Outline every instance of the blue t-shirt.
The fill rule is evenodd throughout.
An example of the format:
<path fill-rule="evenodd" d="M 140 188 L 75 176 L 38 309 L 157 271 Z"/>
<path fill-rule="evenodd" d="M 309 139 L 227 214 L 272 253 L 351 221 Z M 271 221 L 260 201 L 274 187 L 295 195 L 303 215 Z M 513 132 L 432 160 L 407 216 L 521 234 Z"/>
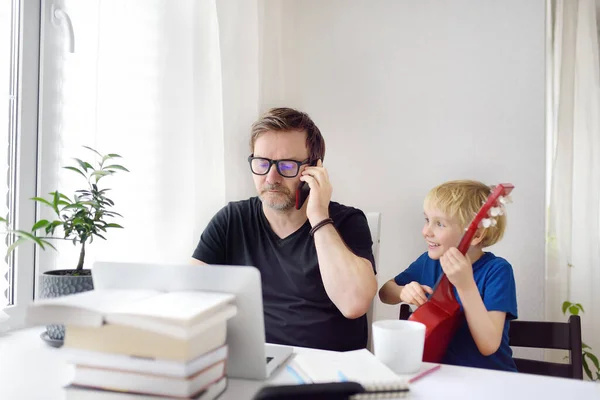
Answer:
<path fill-rule="evenodd" d="M 506 312 L 506 317 L 500 347 L 495 353 L 489 356 L 482 355 L 478 349 L 471 334 L 466 320 L 460 325 L 454 338 L 450 343 L 442 363 L 447 364 L 500 370 L 517 371 L 512 355 L 512 350 L 509 345 L 509 321 L 517 318 L 517 311 L 516 288 L 512 267 L 505 259 L 496 256 L 490 252 L 485 252 L 473 265 L 473 276 L 487 310 Z M 404 271 L 396 276 L 394 280 L 398 285 L 403 286 L 413 281 L 433 288 L 439 278 L 443 273 L 439 260 L 432 260 L 426 251 Z M 462 309 L 462 304 L 455 287 L 454 292 Z"/>

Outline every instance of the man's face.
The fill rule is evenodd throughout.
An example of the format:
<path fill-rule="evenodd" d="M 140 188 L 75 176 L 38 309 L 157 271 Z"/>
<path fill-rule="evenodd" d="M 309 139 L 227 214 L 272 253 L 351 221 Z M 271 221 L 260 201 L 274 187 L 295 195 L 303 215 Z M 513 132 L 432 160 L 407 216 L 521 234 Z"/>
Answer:
<path fill-rule="evenodd" d="M 256 140 L 254 146 L 254 157 L 260 157 L 272 160 L 291 160 L 301 162 L 307 161 L 309 154 L 306 146 L 306 132 L 302 131 L 289 131 L 285 132 L 267 131 L 259 136 Z M 254 183 L 261 200 L 264 204 L 273 209 L 281 211 L 286 211 L 292 209 L 295 204 L 295 193 L 301 181 L 300 180 L 301 173 L 306 165 L 299 166 L 295 177 L 284 177 L 278 171 L 276 165 L 271 165 L 269 172 L 265 175 L 259 175 L 253 174 Z M 297 168 L 294 164 L 289 162 L 290 168 Z M 280 165 L 282 169 L 287 167 L 287 163 L 284 165 Z M 266 166 L 268 162 L 264 161 L 262 166 Z"/>

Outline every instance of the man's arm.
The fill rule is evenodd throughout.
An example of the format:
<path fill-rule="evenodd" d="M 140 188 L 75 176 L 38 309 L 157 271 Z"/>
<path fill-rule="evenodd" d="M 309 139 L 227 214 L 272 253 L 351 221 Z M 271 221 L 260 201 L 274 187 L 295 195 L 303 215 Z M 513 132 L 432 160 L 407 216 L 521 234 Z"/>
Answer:
<path fill-rule="evenodd" d="M 328 224 L 318 229 L 314 234 L 314 239 L 321 275 L 326 292 L 331 300 L 345 317 L 351 319 L 360 317 L 367 312 L 377 292 L 377 283 L 374 272 L 374 267 L 370 261 L 353 253 L 332 224 Z M 300 180 L 308 183 L 310 187 L 310 193 L 307 203 L 306 213 L 311 226 L 315 226 L 322 221 L 329 218 L 329 206 L 333 189 L 330 183 L 327 171 L 323 167 L 322 160 L 318 160 L 317 165 L 313 167 L 308 167 L 303 170 Z M 363 215 L 366 232 L 370 235 L 367 222 Z M 356 246 L 372 245 L 372 243 L 360 243 Z M 349 233 L 356 227 L 359 231 L 361 226 L 348 228 Z M 357 241 L 368 241 L 361 237 Z"/>
<path fill-rule="evenodd" d="M 366 314 L 377 291 L 377 284 L 372 263 L 368 260 L 354 254 L 346 245 L 333 225 L 329 224 L 315 231 L 314 238 L 322 279 L 326 291 L 331 300 L 346 318 L 354 319 Z"/>
<path fill-rule="evenodd" d="M 227 206 L 219 211 L 210 221 L 201 235 L 200 239 L 191 259 L 190 263 L 194 265 L 219 264 L 226 264 L 226 258 L 225 250 L 226 246 L 226 234 L 230 211 Z"/>

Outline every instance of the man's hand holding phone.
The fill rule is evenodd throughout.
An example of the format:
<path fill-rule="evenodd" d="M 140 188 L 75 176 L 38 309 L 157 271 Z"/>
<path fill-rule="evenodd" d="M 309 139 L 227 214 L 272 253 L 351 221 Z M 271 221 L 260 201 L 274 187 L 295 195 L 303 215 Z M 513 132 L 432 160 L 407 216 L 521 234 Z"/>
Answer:
<path fill-rule="evenodd" d="M 327 171 L 323 166 L 323 162 L 319 159 L 316 166 L 309 166 L 304 169 L 301 174 L 300 181 L 308 183 L 310 190 L 310 195 L 308 198 L 307 210 L 306 210 L 308 219 L 313 226 L 317 224 L 325 219 L 329 218 L 329 204 L 331 200 L 332 192 L 332 188 Z"/>

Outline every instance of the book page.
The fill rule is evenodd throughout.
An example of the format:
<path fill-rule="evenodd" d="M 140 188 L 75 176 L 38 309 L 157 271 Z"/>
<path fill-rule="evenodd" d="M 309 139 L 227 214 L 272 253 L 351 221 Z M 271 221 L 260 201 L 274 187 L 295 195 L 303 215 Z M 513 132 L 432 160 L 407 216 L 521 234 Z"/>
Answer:
<path fill-rule="evenodd" d="M 337 382 L 345 380 L 357 382 L 365 385 L 383 382 L 400 382 L 405 381 L 391 370 L 366 349 L 359 350 L 335 353 L 333 352 L 322 353 L 316 352 L 297 353 L 294 359 L 296 364 L 301 370 L 306 375 L 315 383 L 328 382 Z"/>
<path fill-rule="evenodd" d="M 102 314 L 106 314 L 119 309 L 128 304 L 144 299 L 150 298 L 160 293 L 154 290 L 126 290 L 106 289 L 104 290 L 93 290 L 80 293 L 53 298 L 37 300 L 33 305 L 35 307 L 51 308 L 56 306 L 89 310 Z"/>
<path fill-rule="evenodd" d="M 235 300 L 235 295 L 226 293 L 195 291 L 177 291 L 165 293 L 152 297 L 146 298 L 136 302 L 124 304 L 112 313 L 115 317 L 123 317 L 127 315 L 141 317 L 148 317 L 178 324 L 187 324 L 199 319 L 207 316 L 215 312 L 225 304 Z"/>

